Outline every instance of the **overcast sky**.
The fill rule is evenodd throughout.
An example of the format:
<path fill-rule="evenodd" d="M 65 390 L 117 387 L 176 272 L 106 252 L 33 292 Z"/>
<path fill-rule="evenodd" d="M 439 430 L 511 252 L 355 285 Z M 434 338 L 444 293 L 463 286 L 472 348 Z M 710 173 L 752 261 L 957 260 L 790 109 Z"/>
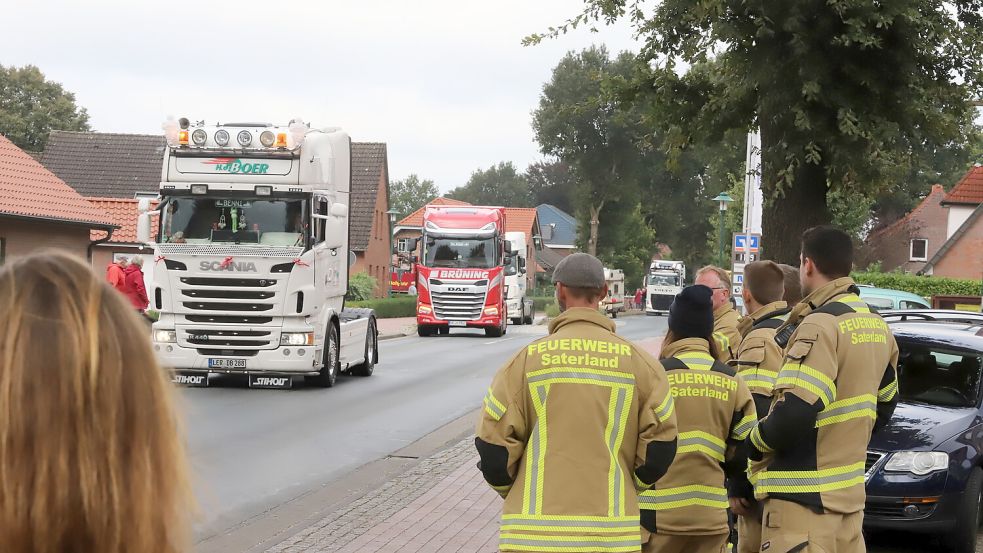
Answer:
<path fill-rule="evenodd" d="M 473 171 L 507 159 L 522 169 L 541 157 L 529 122 L 542 88 L 557 61 L 568 51 L 604 43 L 614 52 L 636 48 L 627 27 L 602 27 L 597 35 L 584 30 L 534 47 L 522 47 L 521 38 L 575 15 L 583 6 L 582 0 L 498 0 L 491 2 L 429 0 L 293 1 L 175 1 L 169 2 L 38 0 L 12 3 L 4 8 L 2 66 L 35 64 L 50 78 L 63 84 L 89 112 L 93 129 L 108 132 L 159 133 L 166 115 L 210 121 L 257 120 L 283 123 L 298 116 L 319 126 L 342 126 L 358 141 L 388 142 L 391 179 L 414 173 L 434 179 L 442 192 L 464 183 Z"/>

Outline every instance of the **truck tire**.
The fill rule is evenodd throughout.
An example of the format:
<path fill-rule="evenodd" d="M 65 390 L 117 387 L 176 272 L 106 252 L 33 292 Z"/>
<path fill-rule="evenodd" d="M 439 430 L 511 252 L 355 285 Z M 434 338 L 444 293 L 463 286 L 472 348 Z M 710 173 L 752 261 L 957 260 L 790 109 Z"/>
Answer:
<path fill-rule="evenodd" d="M 618 313 L 618 311 L 617 310 L 613 310 L 611 313 L 612 320 L 613 319 L 617 319 Z"/>
<path fill-rule="evenodd" d="M 339 368 L 339 342 L 338 331 L 333 323 L 329 323 L 329 327 L 327 335 L 327 339 L 324 350 L 324 365 L 316 376 L 306 376 L 305 381 L 313 386 L 327 388 L 333 387 L 336 381 Z"/>
<path fill-rule="evenodd" d="M 529 315 L 523 318 L 523 323 L 528 325 L 532 325 L 534 322 L 534 310 L 530 310 L 530 311 Z"/>
<path fill-rule="evenodd" d="M 975 553 L 977 534 L 981 521 L 981 499 L 983 499 L 983 470 L 977 467 L 972 469 L 963 494 L 962 504 L 957 511 L 957 518 L 956 523 L 952 531 L 944 535 L 943 541 L 947 549 L 952 553 Z"/>
<path fill-rule="evenodd" d="M 434 328 L 430 326 L 426 325 L 417 325 L 418 336 L 423 337 L 427 337 L 433 335 Z"/>
<path fill-rule="evenodd" d="M 484 329 L 487 337 L 495 337 L 495 338 L 503 336 L 505 332 L 504 325 L 499 327 L 487 327 Z"/>
<path fill-rule="evenodd" d="M 350 370 L 351 374 L 358 376 L 367 377 L 372 375 L 377 358 L 378 352 L 378 347 L 376 325 L 375 319 L 370 319 L 368 326 L 365 347 L 364 362 L 355 366 Z"/>

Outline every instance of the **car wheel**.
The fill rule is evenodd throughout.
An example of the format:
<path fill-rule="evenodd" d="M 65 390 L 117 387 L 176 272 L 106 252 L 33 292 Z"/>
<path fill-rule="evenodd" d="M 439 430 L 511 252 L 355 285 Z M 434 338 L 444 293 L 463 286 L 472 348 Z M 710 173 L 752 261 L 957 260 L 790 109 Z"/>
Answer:
<path fill-rule="evenodd" d="M 945 535 L 944 542 L 948 549 L 953 553 L 974 553 L 976 549 L 977 532 L 981 521 L 981 500 L 983 500 L 983 471 L 978 467 L 973 469 L 969 478 L 963 496 L 962 503 L 958 510 L 957 520 L 952 532 Z"/>
<path fill-rule="evenodd" d="M 377 339 L 376 324 L 374 319 L 370 319 L 368 326 L 365 348 L 364 359 L 363 363 L 352 368 L 350 372 L 354 375 L 367 377 L 372 376 L 377 357 Z"/>
<path fill-rule="evenodd" d="M 314 386 L 328 388 L 334 386 L 337 378 L 339 363 L 339 348 L 338 331 L 334 324 L 329 324 L 329 329 L 327 335 L 327 340 L 324 350 L 324 363 L 319 373 L 315 376 L 307 376 L 304 380 Z"/>

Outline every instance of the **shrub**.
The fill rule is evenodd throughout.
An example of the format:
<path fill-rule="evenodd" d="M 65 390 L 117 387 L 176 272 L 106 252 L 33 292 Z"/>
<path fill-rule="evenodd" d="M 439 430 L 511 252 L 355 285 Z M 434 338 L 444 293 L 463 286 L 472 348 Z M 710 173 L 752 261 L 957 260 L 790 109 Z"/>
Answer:
<path fill-rule="evenodd" d="M 357 307 L 374 309 L 378 318 L 415 317 L 416 311 L 416 296 L 401 296 L 392 298 L 372 299 L 346 303 L 346 307 Z"/>
<path fill-rule="evenodd" d="M 554 296 L 542 297 L 532 297 L 534 305 L 534 311 L 541 312 L 545 310 L 551 304 L 555 302 Z"/>
<path fill-rule="evenodd" d="M 348 291 L 346 295 L 346 300 L 353 301 L 364 301 L 372 299 L 377 286 L 377 282 L 375 278 L 364 272 L 359 272 L 349 276 Z"/>
<path fill-rule="evenodd" d="M 558 304 L 554 300 L 545 307 L 545 311 L 548 318 L 552 318 L 558 316 L 560 312 Z"/>
<path fill-rule="evenodd" d="M 864 272 L 851 275 L 858 284 L 866 284 L 882 288 L 906 291 L 927 298 L 938 295 L 954 295 L 977 296 L 981 294 L 981 285 L 980 281 L 927 276 L 921 276 L 899 273 L 886 273 Z"/>

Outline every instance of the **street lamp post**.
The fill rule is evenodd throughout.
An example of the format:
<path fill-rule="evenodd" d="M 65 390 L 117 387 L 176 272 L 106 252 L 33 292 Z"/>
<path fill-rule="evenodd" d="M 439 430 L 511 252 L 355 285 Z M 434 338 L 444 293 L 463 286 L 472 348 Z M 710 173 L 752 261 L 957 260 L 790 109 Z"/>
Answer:
<path fill-rule="evenodd" d="M 724 216 L 727 209 L 727 204 L 733 201 L 733 198 L 726 192 L 722 192 L 712 200 L 718 202 L 719 210 L 719 222 L 718 253 L 720 266 L 723 267 L 726 262 L 724 254 L 725 234 Z"/>

